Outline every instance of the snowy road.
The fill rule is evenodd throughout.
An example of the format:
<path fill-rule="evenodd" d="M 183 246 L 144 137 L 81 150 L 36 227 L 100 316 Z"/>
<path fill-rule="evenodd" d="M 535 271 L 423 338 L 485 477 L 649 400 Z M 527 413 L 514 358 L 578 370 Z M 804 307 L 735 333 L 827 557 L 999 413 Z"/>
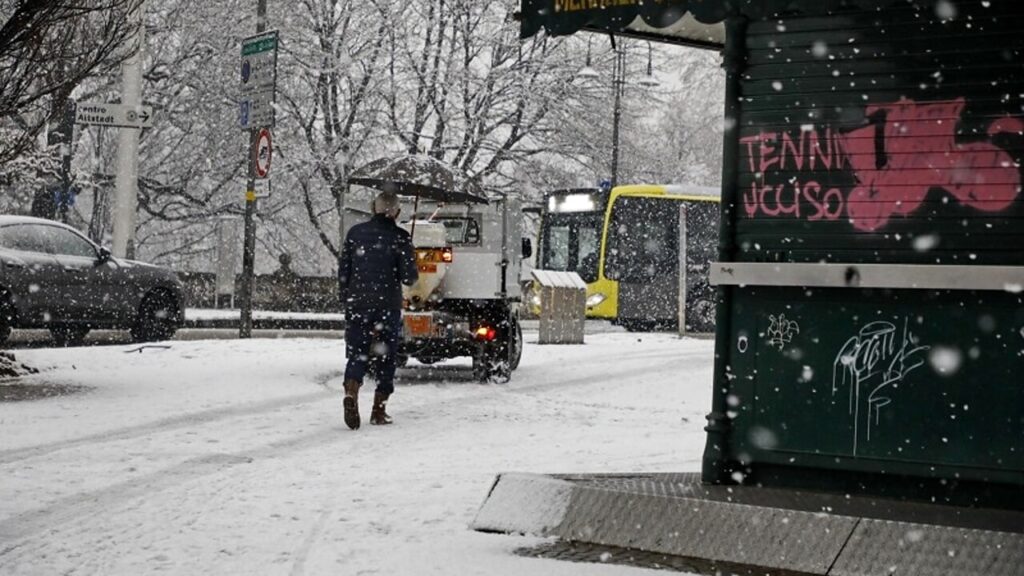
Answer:
<path fill-rule="evenodd" d="M 586 346 L 527 346 L 522 366 L 508 385 L 480 385 L 472 382 L 467 363 L 402 369 L 391 409 L 396 425 L 348 431 L 340 417 L 342 345 L 332 340 L 195 341 L 130 353 L 132 346 L 18 351 L 18 359 L 45 370 L 28 381 L 86 387 L 81 393 L 39 401 L 0 403 L 0 574 L 447 574 L 641 574 L 647 571 L 616 566 L 590 566 L 513 556 L 514 548 L 536 543 L 536 539 L 474 533 L 466 529 L 498 471 L 563 472 L 689 471 L 700 469 L 704 416 L 710 405 L 713 342 L 659 335 L 589 334 Z M 370 394 L 362 394 L 366 413 Z"/>

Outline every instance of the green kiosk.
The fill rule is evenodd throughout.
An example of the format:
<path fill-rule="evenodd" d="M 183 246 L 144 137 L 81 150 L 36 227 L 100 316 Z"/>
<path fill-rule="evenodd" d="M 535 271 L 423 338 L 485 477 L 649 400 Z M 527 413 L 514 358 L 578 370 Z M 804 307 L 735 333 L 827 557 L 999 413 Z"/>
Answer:
<path fill-rule="evenodd" d="M 726 73 L 724 165 L 718 261 L 710 272 L 718 290 L 714 388 L 702 473 L 634 476 L 499 476 L 475 523 L 475 529 L 536 533 L 583 545 L 624 548 L 692 561 L 690 571 L 748 569 L 787 574 L 1024 575 L 1024 64 L 1024 3 L 1008 0 L 522 0 L 522 36 L 599 32 L 722 50 Z M 500 516 L 509 505 L 520 511 L 518 524 Z"/>

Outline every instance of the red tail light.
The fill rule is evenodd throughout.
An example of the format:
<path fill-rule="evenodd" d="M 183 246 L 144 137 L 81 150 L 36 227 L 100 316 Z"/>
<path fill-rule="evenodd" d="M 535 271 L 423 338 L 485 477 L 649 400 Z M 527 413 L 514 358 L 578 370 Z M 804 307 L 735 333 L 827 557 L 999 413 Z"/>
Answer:
<path fill-rule="evenodd" d="M 444 248 L 442 252 L 442 261 L 445 263 L 451 263 L 453 260 L 453 253 L 451 248 Z"/>
<path fill-rule="evenodd" d="M 481 326 L 476 329 L 474 333 L 475 337 L 479 340 L 486 341 L 493 341 L 496 336 L 496 330 L 491 327 L 487 326 Z"/>

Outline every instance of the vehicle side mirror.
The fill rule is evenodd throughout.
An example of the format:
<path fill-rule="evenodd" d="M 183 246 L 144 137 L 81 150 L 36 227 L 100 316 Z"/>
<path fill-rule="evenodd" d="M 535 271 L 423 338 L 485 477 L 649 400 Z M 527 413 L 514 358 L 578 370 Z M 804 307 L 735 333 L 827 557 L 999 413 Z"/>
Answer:
<path fill-rule="evenodd" d="M 97 265 L 101 265 L 111 260 L 112 254 L 108 248 L 104 247 L 100 247 L 97 260 Z"/>
<path fill-rule="evenodd" d="M 521 250 L 523 258 L 530 258 L 533 254 L 533 250 L 532 243 L 531 239 L 527 238 L 522 238 L 522 245 Z"/>

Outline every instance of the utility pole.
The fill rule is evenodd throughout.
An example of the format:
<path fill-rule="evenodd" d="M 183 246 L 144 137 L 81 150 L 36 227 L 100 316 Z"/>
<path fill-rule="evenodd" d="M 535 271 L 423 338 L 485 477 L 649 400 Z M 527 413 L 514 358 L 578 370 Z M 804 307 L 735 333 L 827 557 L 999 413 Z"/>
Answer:
<path fill-rule="evenodd" d="M 614 187 L 618 185 L 618 173 L 620 138 L 621 104 L 622 93 L 625 85 L 625 52 L 624 47 L 620 46 L 615 48 L 615 57 L 613 69 L 613 95 L 614 99 L 613 110 L 613 134 L 611 166 L 611 186 Z"/>
<path fill-rule="evenodd" d="M 245 202 L 244 223 L 243 266 L 239 297 L 240 303 L 240 317 L 239 338 L 251 338 L 253 325 L 252 318 L 252 299 L 255 269 L 256 229 L 255 217 L 257 213 L 256 180 L 256 153 L 257 139 L 260 127 L 254 124 L 249 128 L 249 144 L 247 148 L 248 160 L 248 173 Z M 257 7 L 257 20 L 256 33 L 261 34 L 267 30 L 267 0 L 258 0 Z"/>
<path fill-rule="evenodd" d="M 115 256 L 125 258 L 134 258 L 134 237 L 138 190 L 138 155 L 140 128 L 122 126 L 119 130 L 115 204 L 113 226 L 112 252 Z M 145 46 L 145 0 L 143 0 L 132 14 L 136 28 L 135 47 L 131 55 L 122 65 L 122 105 L 132 108 L 141 107 L 142 69 L 142 57 Z"/>
<path fill-rule="evenodd" d="M 74 127 L 76 103 L 74 99 L 69 97 L 66 104 L 59 128 L 60 140 L 60 149 L 62 160 L 60 189 L 57 204 L 61 221 L 67 224 L 69 207 L 73 200 L 71 180 L 71 171 Z"/>

